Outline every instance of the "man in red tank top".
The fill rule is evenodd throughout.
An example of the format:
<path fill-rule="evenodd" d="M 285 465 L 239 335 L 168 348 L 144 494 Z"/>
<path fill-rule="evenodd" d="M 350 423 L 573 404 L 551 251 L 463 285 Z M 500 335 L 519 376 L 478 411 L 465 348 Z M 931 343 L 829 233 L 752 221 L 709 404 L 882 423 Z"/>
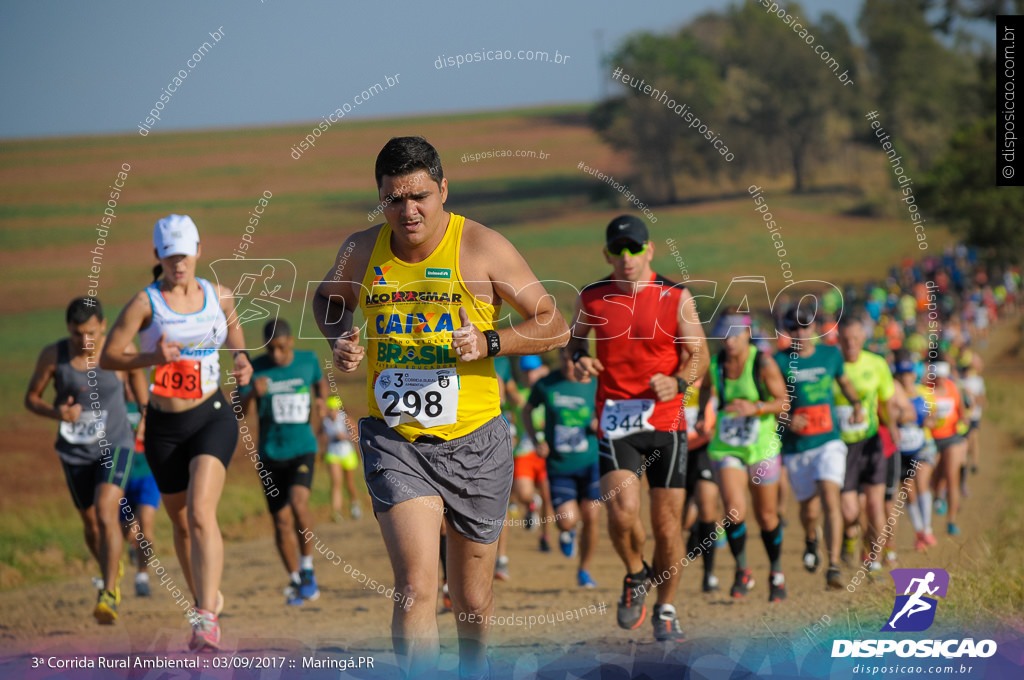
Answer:
<path fill-rule="evenodd" d="M 618 626 L 636 630 L 646 618 L 645 596 L 651 584 L 659 586 L 652 619 L 656 640 L 677 642 L 683 639 L 673 603 L 684 553 L 681 522 L 685 496 L 687 464 L 687 440 L 684 392 L 706 372 L 710 358 L 692 294 L 683 286 L 654 273 L 650 265 L 655 250 L 644 223 L 634 216 L 622 215 L 607 226 L 605 256 L 614 273 L 586 287 L 577 300 L 572 337 L 568 346 L 576 375 L 583 382 L 598 378 L 596 405 L 600 424 L 599 457 L 602 498 L 608 506 L 611 540 L 627 571 L 618 608 Z M 655 539 L 653 568 L 644 562 L 642 553 L 646 534 L 640 515 L 640 479 L 646 469 L 650 490 L 651 521 Z M 590 332 L 596 336 L 596 358 L 588 354 Z"/>

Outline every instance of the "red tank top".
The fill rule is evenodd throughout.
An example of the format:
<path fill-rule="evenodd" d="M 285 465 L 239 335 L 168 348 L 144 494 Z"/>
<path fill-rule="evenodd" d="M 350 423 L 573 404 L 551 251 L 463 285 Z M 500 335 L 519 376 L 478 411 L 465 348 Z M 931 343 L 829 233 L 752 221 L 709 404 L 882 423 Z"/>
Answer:
<path fill-rule="evenodd" d="M 581 308 L 585 316 L 583 320 L 593 327 L 597 338 L 597 357 L 605 368 L 598 378 L 596 401 L 597 415 L 600 420 L 606 400 L 650 399 L 656 402 L 649 421 L 656 431 L 683 431 L 687 429 L 683 393 L 666 402 L 660 402 L 649 385 L 650 378 L 658 372 L 671 377 L 678 371 L 680 346 L 676 341 L 680 300 L 685 287 L 653 273 L 650 280 L 636 284 L 633 292 L 624 292 L 610 277 L 589 285 L 581 292 Z"/>

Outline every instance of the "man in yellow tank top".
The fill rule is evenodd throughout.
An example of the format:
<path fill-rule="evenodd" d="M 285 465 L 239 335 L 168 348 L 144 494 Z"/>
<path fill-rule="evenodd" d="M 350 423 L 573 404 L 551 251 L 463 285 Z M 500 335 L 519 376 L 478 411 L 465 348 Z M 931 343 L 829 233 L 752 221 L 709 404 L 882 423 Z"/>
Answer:
<path fill-rule="evenodd" d="M 499 233 L 443 209 L 449 192 L 437 151 L 422 137 L 391 138 L 378 155 L 374 171 L 386 223 L 352 234 L 338 251 L 336 262 L 318 289 L 312 305 L 319 326 L 332 348 L 336 367 L 352 373 L 366 357 L 370 417 L 360 420 L 359 437 L 367 485 L 397 581 L 392 636 L 408 677 L 436 669 L 439 647 L 435 607 L 440 526 L 447 522 L 449 587 L 460 638 L 460 674 L 464 677 L 487 677 L 486 639 L 495 617 L 492 585 L 496 548 L 512 484 L 513 460 L 508 424 L 501 415 L 493 356 L 540 354 L 567 343 L 567 323 L 518 251 Z M 504 301 L 524 318 L 517 326 L 497 330 Z M 366 322 L 357 328 L 352 317 L 358 306 Z"/>

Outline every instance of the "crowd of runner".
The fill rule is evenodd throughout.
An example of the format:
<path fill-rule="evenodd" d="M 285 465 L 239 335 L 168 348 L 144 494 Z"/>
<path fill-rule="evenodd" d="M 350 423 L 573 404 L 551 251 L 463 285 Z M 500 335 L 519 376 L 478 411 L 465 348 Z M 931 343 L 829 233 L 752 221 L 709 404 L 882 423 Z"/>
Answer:
<path fill-rule="evenodd" d="M 727 546 L 735 564 L 730 598 L 749 597 L 758 581 L 747 562 L 747 527 L 754 519 L 770 564 L 764 593 L 772 603 L 787 599 L 783 529 L 802 530 L 804 570 L 824 573 L 826 588 L 842 588 L 851 574 L 871 576 L 898 562 L 892 504 L 905 498 L 919 552 L 937 544 L 936 517 L 956 537 L 970 479 L 983 460 L 978 424 L 986 404 L 981 356 L 993 322 L 1016 315 L 1021 271 L 985 268 L 972 248 L 949 246 L 942 256 L 904 261 L 880 281 L 825 289 L 818 305 L 780 299 L 771 311 L 727 306 L 703 322 L 688 288 L 652 270 L 656 248 L 642 219 L 624 214 L 604 227 L 608 277 L 585 286 L 565 321 L 514 246 L 485 226 L 442 210 L 447 191 L 437 152 L 421 138 L 395 138 L 381 151 L 375 171 L 387 222 L 349 237 L 312 305 L 339 371 L 351 372 L 367 361 L 369 417 L 353 424 L 337 394 L 330 394 L 316 353 L 299 349 L 285 319 L 267 322 L 260 355 L 250 359 L 230 290 L 195 276 L 200 234 L 189 216 L 170 215 L 154 227 L 155 280 L 129 302 L 109 332 L 98 300 L 77 297 L 65 313 L 69 337 L 43 349 L 26 396 L 27 409 L 60 422 L 56 445 L 90 550 L 101 566 L 94 617 L 102 624 L 118 620 L 123 536 L 136 553 L 135 595 L 149 596 L 154 517 L 161 498 L 172 521 L 194 651 L 221 647 L 223 545 L 215 514 L 230 461 L 237 448 L 258 470 L 287 579 L 284 603 L 297 606 L 320 597 L 310 545 L 301 532 L 313 524 L 308 500 L 319 453 L 330 472 L 332 517 L 355 519 L 363 513 L 354 474 L 361 468 L 395 573 L 395 587 L 416 605 L 395 608 L 392 631 L 408 672 L 429 667 L 437 652 L 436 612 L 427 596 L 442 579 L 443 610 L 474 614 L 458 618 L 463 676 L 486 676 L 486 614 L 494 609 L 491 581 L 525 578 L 538 557 L 508 554 L 509 531 L 536 530 L 538 551 L 578 561 L 575 586 L 595 589 L 591 563 L 603 544 L 598 519 L 606 511 L 609 539 L 625 571 L 617 612 L 619 627 L 636 630 L 649 617 L 659 641 L 683 641 L 674 600 L 685 567 L 700 560 L 704 593 L 719 591 L 715 552 Z M 502 301 L 525 319 L 513 328 L 497 328 Z M 352 317 L 356 307 L 367 319 L 364 345 Z M 220 348 L 233 351 L 232 368 L 221 375 Z M 799 517 L 785 517 L 789 496 L 799 504 Z M 43 398 L 51 380 L 57 397 Z M 645 494 L 650 517 L 640 515 Z"/>

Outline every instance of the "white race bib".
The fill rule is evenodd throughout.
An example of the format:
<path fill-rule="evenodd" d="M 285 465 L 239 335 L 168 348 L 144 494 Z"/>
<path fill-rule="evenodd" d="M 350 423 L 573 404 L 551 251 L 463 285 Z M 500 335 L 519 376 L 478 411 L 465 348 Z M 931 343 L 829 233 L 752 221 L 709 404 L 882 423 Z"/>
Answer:
<path fill-rule="evenodd" d="M 601 429 L 606 437 L 610 440 L 614 440 L 637 433 L 654 431 L 654 426 L 649 423 L 649 418 L 653 413 L 655 406 L 655 400 L 627 400 L 615 401 L 610 399 L 605 402 L 600 424 Z"/>
<path fill-rule="evenodd" d="M 869 418 L 865 415 L 864 420 L 860 423 L 854 423 L 850 422 L 854 412 L 853 406 L 849 405 L 836 405 L 835 410 L 838 418 L 841 432 L 854 433 L 867 431 L 869 427 Z"/>
<path fill-rule="evenodd" d="M 747 447 L 756 443 L 759 437 L 760 419 L 756 416 L 741 416 L 731 413 L 721 412 L 717 423 L 719 439 L 728 446 L 737 447 Z"/>
<path fill-rule="evenodd" d="M 565 453 L 574 452 L 586 452 L 588 448 L 588 442 L 585 427 L 572 426 L 574 427 L 556 424 L 554 428 L 554 433 L 555 437 L 554 450 Z"/>
<path fill-rule="evenodd" d="M 689 406 L 684 409 L 687 428 L 687 431 L 692 434 L 696 434 L 695 426 L 699 417 L 700 410 L 698 406 Z"/>
<path fill-rule="evenodd" d="M 950 416 L 954 409 L 955 405 L 955 400 L 951 398 L 936 398 L 936 415 L 938 419 L 943 420 Z"/>
<path fill-rule="evenodd" d="M 89 411 L 83 410 L 76 422 L 72 423 L 62 421 L 60 425 L 60 433 L 63 439 L 72 444 L 92 444 L 99 441 L 101 433 L 105 433 L 108 414 L 107 410 L 95 411 Z"/>
<path fill-rule="evenodd" d="M 311 396 L 309 392 L 300 393 L 276 393 L 271 395 L 272 414 L 274 422 L 281 424 L 299 424 L 308 422 L 310 415 Z"/>
<path fill-rule="evenodd" d="M 386 423 L 390 427 L 412 422 L 418 423 L 425 428 L 454 424 L 457 419 L 459 392 L 459 381 L 455 368 L 449 368 L 432 370 L 416 369 L 392 369 L 381 371 L 374 385 L 374 393 L 377 404 Z"/>
<path fill-rule="evenodd" d="M 899 426 L 900 438 L 900 443 L 899 448 L 901 452 L 911 453 L 920 450 L 925 444 L 926 441 L 924 429 L 915 425 L 905 425 Z"/>

